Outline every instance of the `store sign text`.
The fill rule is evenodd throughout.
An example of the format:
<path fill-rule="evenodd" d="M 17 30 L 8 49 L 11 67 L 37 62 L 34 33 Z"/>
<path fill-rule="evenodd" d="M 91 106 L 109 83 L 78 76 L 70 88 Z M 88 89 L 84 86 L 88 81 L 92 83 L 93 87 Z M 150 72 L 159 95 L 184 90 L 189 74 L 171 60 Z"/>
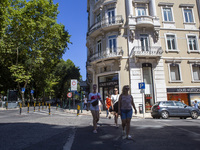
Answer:
<path fill-rule="evenodd" d="M 185 92 L 189 93 L 200 92 L 200 88 L 167 88 L 167 92 L 176 92 L 185 93 Z"/>

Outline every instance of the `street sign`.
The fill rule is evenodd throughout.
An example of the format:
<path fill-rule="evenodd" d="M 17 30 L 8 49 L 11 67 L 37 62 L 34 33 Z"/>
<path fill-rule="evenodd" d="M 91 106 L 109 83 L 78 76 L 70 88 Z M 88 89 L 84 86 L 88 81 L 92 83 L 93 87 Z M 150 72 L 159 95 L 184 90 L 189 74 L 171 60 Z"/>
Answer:
<path fill-rule="evenodd" d="M 77 91 L 77 80 L 76 79 L 72 79 L 71 82 L 71 91 Z"/>
<path fill-rule="evenodd" d="M 138 84 L 140 90 L 141 89 L 145 89 L 145 82 L 142 82 Z"/>
<path fill-rule="evenodd" d="M 25 92 L 25 88 L 22 88 L 22 93 L 24 93 Z"/>
<path fill-rule="evenodd" d="M 72 96 L 72 92 L 68 92 L 67 95 L 68 98 L 71 98 Z"/>
<path fill-rule="evenodd" d="M 35 93 L 34 92 L 34 90 L 31 90 L 31 94 Z"/>

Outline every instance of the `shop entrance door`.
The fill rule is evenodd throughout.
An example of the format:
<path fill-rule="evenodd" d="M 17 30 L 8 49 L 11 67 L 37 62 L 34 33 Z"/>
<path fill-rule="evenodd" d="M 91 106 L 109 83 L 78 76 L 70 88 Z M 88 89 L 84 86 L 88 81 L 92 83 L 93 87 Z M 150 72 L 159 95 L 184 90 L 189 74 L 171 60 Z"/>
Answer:
<path fill-rule="evenodd" d="M 155 103 L 154 98 L 154 88 L 153 84 L 152 71 L 152 65 L 148 63 L 144 63 L 143 65 L 142 63 L 143 76 L 143 80 L 145 83 L 145 112 L 151 112 L 151 108 L 154 104 Z"/>

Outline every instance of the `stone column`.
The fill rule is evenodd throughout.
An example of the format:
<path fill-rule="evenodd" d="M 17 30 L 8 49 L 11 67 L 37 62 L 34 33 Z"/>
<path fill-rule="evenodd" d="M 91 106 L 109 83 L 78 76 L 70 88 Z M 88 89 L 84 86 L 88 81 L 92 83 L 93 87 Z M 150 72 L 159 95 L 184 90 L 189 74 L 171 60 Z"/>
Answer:
<path fill-rule="evenodd" d="M 132 0 L 126 0 L 126 6 L 127 14 L 127 18 L 129 16 L 133 16 L 133 9 Z"/>
<path fill-rule="evenodd" d="M 151 0 L 149 5 L 151 14 L 150 15 L 154 17 L 158 16 L 157 15 L 156 8 L 155 0 Z"/>

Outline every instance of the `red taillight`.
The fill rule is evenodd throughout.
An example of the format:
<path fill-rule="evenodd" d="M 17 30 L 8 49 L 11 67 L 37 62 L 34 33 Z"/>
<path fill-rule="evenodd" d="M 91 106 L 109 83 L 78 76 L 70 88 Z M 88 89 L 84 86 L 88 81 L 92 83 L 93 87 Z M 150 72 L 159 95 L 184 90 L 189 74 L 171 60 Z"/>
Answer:
<path fill-rule="evenodd" d="M 157 110 L 161 109 L 159 108 L 161 107 L 157 106 Z"/>

